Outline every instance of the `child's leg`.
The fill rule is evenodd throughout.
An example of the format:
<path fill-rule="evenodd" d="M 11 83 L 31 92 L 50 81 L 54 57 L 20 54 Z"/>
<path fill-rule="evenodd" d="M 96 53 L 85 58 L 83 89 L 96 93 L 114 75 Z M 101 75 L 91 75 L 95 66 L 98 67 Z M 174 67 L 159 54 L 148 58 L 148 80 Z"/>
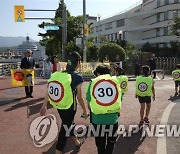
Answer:
<path fill-rule="evenodd" d="M 140 116 L 141 122 L 144 118 L 144 114 L 145 108 L 145 103 L 140 103 Z"/>
<path fill-rule="evenodd" d="M 150 112 L 151 104 L 152 103 L 148 103 L 147 105 L 146 103 L 146 112 L 145 117 L 148 118 Z"/>
<path fill-rule="evenodd" d="M 178 93 L 178 81 L 175 81 L 175 95 L 179 94 Z"/>

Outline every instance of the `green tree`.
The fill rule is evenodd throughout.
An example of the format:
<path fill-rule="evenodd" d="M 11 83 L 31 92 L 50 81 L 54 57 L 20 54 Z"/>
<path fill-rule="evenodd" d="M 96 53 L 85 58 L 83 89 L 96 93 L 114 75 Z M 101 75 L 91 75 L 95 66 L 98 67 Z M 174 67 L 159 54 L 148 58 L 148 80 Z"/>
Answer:
<path fill-rule="evenodd" d="M 94 38 L 92 37 L 90 39 L 89 37 L 86 44 L 87 48 L 87 51 L 86 49 L 87 55 L 87 61 L 90 61 L 88 62 L 92 61 L 96 61 L 98 57 L 97 54 L 98 56 L 98 49 L 95 45 L 94 42 Z"/>
<path fill-rule="evenodd" d="M 118 61 L 117 60 L 117 58 L 115 57 L 119 56 L 122 61 L 125 59 L 125 50 L 121 47 L 118 45 L 114 43 L 107 43 L 109 44 L 105 44 L 100 47 L 98 53 L 99 51 L 99 60 L 102 62 L 107 55 L 109 59 L 109 61 L 114 62 Z"/>
<path fill-rule="evenodd" d="M 173 19 L 174 23 L 171 28 L 172 33 L 177 36 L 180 36 L 180 17 L 176 17 L 175 19 L 174 17 L 174 21 Z"/>
<path fill-rule="evenodd" d="M 58 31 L 54 31 L 50 30 L 46 31 L 46 33 L 39 33 L 38 35 L 42 37 L 42 40 L 40 40 L 40 43 L 45 46 L 47 55 L 51 56 L 51 55 L 59 53 L 60 54 L 62 50 L 61 48 L 62 44 L 62 31 L 61 27 L 60 27 Z M 75 38 L 79 37 L 81 35 L 82 25 L 82 16 L 76 16 L 78 17 L 72 16 L 71 16 L 69 11 L 67 9 L 67 45 L 65 46 L 72 46 L 72 42 L 71 41 L 75 42 Z M 59 6 L 55 14 L 55 16 L 51 23 L 49 22 L 43 22 L 40 24 L 39 25 L 40 28 L 44 28 L 45 25 L 57 25 L 61 26 L 62 23 L 62 5 L 60 1 Z M 70 44 L 68 44 L 69 43 L 70 41 Z M 69 52 L 68 50 L 67 52 Z"/>

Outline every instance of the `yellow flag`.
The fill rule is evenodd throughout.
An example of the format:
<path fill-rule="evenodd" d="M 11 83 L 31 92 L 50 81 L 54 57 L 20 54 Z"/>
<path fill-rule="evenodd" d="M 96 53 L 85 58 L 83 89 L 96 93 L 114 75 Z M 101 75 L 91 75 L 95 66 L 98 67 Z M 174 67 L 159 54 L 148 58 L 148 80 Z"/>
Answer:
<path fill-rule="evenodd" d="M 25 17 L 24 6 L 14 6 L 14 12 L 15 22 L 25 22 Z"/>
<path fill-rule="evenodd" d="M 24 70 L 18 69 L 11 69 L 11 76 L 12 86 L 30 86 L 34 85 L 34 70 L 32 69 L 22 69 Z"/>

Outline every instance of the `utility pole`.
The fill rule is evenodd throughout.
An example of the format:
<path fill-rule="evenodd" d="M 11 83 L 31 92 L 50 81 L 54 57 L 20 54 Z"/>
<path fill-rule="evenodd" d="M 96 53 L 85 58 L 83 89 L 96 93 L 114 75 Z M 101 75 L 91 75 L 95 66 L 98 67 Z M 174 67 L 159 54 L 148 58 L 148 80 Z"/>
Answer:
<path fill-rule="evenodd" d="M 83 37 L 82 41 L 83 47 L 83 62 L 86 62 L 86 56 L 87 58 L 86 53 L 86 39 L 85 32 L 86 18 L 86 2 L 87 1 L 83 0 Z"/>
<path fill-rule="evenodd" d="M 65 61 L 65 42 L 66 44 L 65 40 L 66 41 L 65 37 L 66 33 L 66 29 L 65 24 L 66 26 L 65 22 L 66 24 L 66 18 L 65 20 L 66 16 L 65 14 L 66 12 L 65 11 L 64 0 L 61 0 L 62 8 L 62 61 Z"/>

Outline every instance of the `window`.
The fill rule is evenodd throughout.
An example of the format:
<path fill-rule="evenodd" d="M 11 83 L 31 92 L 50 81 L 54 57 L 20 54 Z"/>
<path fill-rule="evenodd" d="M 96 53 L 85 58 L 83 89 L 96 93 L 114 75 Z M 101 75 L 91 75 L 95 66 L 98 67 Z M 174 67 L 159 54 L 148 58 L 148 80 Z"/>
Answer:
<path fill-rule="evenodd" d="M 121 20 L 117 20 L 116 23 L 116 27 L 126 26 L 125 25 L 125 19 L 119 19 Z"/>
<path fill-rule="evenodd" d="M 121 39 L 125 40 L 126 36 L 126 32 L 124 30 L 123 33 L 123 38 Z"/>
<path fill-rule="evenodd" d="M 115 40 L 117 40 L 117 33 L 115 33 Z"/>
<path fill-rule="evenodd" d="M 161 0 L 157 0 L 157 7 L 160 7 Z"/>
<path fill-rule="evenodd" d="M 90 34 L 93 34 L 94 32 L 94 28 L 91 28 L 90 30 Z"/>
<path fill-rule="evenodd" d="M 113 41 L 113 34 L 111 34 L 111 41 Z"/>
<path fill-rule="evenodd" d="M 169 18 L 169 12 L 168 11 L 164 13 L 164 20 L 168 20 Z"/>
<path fill-rule="evenodd" d="M 112 29 L 112 22 L 108 23 L 105 25 L 105 30 Z"/>
<path fill-rule="evenodd" d="M 164 27 L 163 30 L 163 35 L 166 36 L 168 35 L 168 27 Z"/>
<path fill-rule="evenodd" d="M 158 13 L 157 16 L 157 22 L 160 22 L 160 13 Z"/>
<path fill-rule="evenodd" d="M 169 0 L 165 0 L 165 5 L 168 5 L 169 4 Z"/>
<path fill-rule="evenodd" d="M 156 36 L 159 37 L 160 35 L 160 28 L 157 28 L 156 31 Z"/>
<path fill-rule="evenodd" d="M 99 26 L 99 31 L 102 31 L 102 25 Z"/>
<path fill-rule="evenodd" d="M 165 42 L 163 45 L 163 48 L 167 48 L 167 44 Z"/>
<path fill-rule="evenodd" d="M 176 11 L 173 11 L 173 18 L 178 17 L 178 10 L 174 10 Z"/>
<path fill-rule="evenodd" d="M 99 42 L 98 41 L 98 38 L 96 36 L 95 38 L 95 43 Z"/>
<path fill-rule="evenodd" d="M 179 0 L 174 0 L 174 3 L 179 3 Z"/>

